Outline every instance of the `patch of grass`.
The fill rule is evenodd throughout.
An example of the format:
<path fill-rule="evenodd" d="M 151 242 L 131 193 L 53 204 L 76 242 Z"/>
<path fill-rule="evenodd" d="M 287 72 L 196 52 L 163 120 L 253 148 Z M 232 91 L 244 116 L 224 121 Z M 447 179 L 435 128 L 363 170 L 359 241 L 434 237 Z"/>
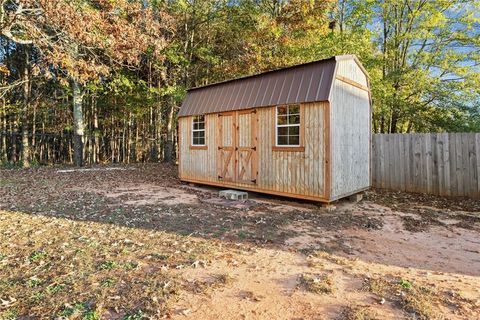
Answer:
<path fill-rule="evenodd" d="M 332 294 L 334 291 L 334 282 L 332 276 L 327 274 L 316 275 L 312 274 L 301 274 L 299 282 L 307 291 L 319 294 Z"/>
<path fill-rule="evenodd" d="M 38 319 L 66 318 L 73 319 L 94 319 L 100 317 L 100 310 L 114 310 L 119 313 L 135 316 L 135 311 L 140 309 L 145 318 L 160 318 L 168 314 L 181 289 L 179 275 L 175 267 L 192 268 L 192 259 L 206 261 L 219 250 L 215 244 L 190 237 L 185 237 L 158 231 L 124 227 L 88 221 L 82 221 L 11 212 L 0 211 L 0 251 L 6 258 L 0 264 L 0 295 L 3 300 L 15 301 L 14 305 L 4 305 L 0 312 L 6 313 L 6 308 L 15 306 L 16 318 L 28 317 Z M 88 297 L 88 303 L 73 304 L 80 297 Z M 133 239 L 141 245 L 133 245 L 125 239 Z M 31 249 L 31 244 L 41 244 L 40 249 Z M 162 253 L 154 258 L 151 254 L 152 250 Z M 220 283 L 226 281 L 219 278 L 212 282 Z M 139 268 L 140 264 L 146 268 Z"/>
<path fill-rule="evenodd" d="M 104 287 L 111 287 L 116 283 L 115 279 L 109 278 L 105 278 L 107 279 L 102 280 L 101 285 Z"/>
<path fill-rule="evenodd" d="M 439 302 L 438 298 L 432 295 L 428 290 L 423 290 L 421 287 L 420 290 L 414 290 L 408 294 L 405 295 L 402 300 L 404 310 L 412 315 L 416 319 L 424 320 L 435 319 L 439 318 L 440 314 L 435 306 Z"/>
<path fill-rule="evenodd" d="M 16 309 L 10 308 L 12 309 L 8 309 L 2 312 L 0 312 L 0 319 L 3 320 L 16 320 L 18 317 L 18 313 Z"/>
<path fill-rule="evenodd" d="M 0 162 L 0 169 L 9 169 L 7 170 L 15 169 L 19 169 L 23 167 L 18 163 L 8 162 L 1 161 L 3 162 Z"/>
<path fill-rule="evenodd" d="M 31 297 L 31 298 L 34 303 L 38 303 L 40 302 L 45 298 L 45 294 L 42 292 L 38 292 L 34 293 Z"/>
<path fill-rule="evenodd" d="M 228 230 L 228 228 L 224 227 L 219 227 L 216 231 L 212 233 L 212 236 L 216 238 L 223 236 Z"/>
<path fill-rule="evenodd" d="M 35 251 L 30 254 L 29 259 L 30 262 L 37 262 L 47 257 L 47 252 L 43 250 L 37 250 L 39 251 Z"/>
<path fill-rule="evenodd" d="M 57 285 L 49 286 L 47 289 L 47 291 L 48 293 L 53 295 L 58 293 L 65 289 L 66 286 L 63 284 L 55 284 Z"/>
<path fill-rule="evenodd" d="M 238 237 L 242 239 L 247 239 L 251 238 L 255 236 L 256 235 L 251 232 L 243 230 L 240 230 L 237 234 Z"/>
<path fill-rule="evenodd" d="M 399 283 L 400 286 L 405 289 L 409 289 L 412 288 L 412 284 L 407 280 L 403 279 L 401 279 Z"/>
<path fill-rule="evenodd" d="M 147 318 L 145 314 L 141 311 L 143 310 L 138 310 L 134 312 L 134 313 L 126 315 L 122 320 L 138 320 L 145 319 Z"/>
<path fill-rule="evenodd" d="M 9 185 L 13 182 L 11 180 L 1 179 L 0 180 L 0 187 L 4 187 Z M 1 168 L 1 164 L 0 166 Z"/>
<path fill-rule="evenodd" d="M 363 290 L 371 292 L 381 297 L 387 296 L 395 293 L 395 289 L 396 288 L 392 287 L 392 283 L 383 278 L 366 278 L 363 285 Z"/>
<path fill-rule="evenodd" d="M 138 267 L 138 263 L 134 262 L 128 262 L 123 265 L 125 269 L 126 270 L 128 271 L 137 269 Z"/>
<path fill-rule="evenodd" d="M 93 307 L 93 306 L 86 302 L 82 303 L 75 303 L 74 305 L 66 304 L 65 305 L 62 310 L 58 315 L 59 317 L 68 318 L 72 317 L 72 318 L 84 320 L 99 320 L 100 316 L 97 312 Z"/>
<path fill-rule="evenodd" d="M 27 286 L 30 288 L 35 288 L 39 286 L 43 282 L 40 279 L 36 278 L 32 278 L 27 281 Z"/>
<path fill-rule="evenodd" d="M 354 306 L 352 307 L 347 307 L 345 311 L 343 312 L 342 316 L 342 320 L 381 320 L 380 316 L 379 316 L 377 311 L 375 311 L 372 307 L 368 306 Z"/>
<path fill-rule="evenodd" d="M 75 312 L 75 308 L 69 305 L 65 305 L 61 311 L 59 312 L 58 316 L 61 317 L 65 317 L 67 318 L 72 316 Z"/>
<path fill-rule="evenodd" d="M 100 320 L 101 317 L 100 316 L 97 312 L 92 310 L 89 310 L 83 314 L 81 319 L 84 320 Z"/>
<path fill-rule="evenodd" d="M 151 257 L 157 260 L 164 261 L 168 260 L 170 256 L 171 255 L 166 254 L 162 254 L 155 253 L 151 254 Z"/>
<path fill-rule="evenodd" d="M 378 278 L 366 279 L 365 289 L 381 297 L 389 300 L 395 303 L 415 319 L 423 320 L 434 319 L 438 318 L 440 315 L 437 307 L 436 306 L 443 303 L 441 296 L 433 287 L 419 286 L 415 286 L 407 280 L 403 279 L 397 279 L 393 278 L 389 279 Z"/>
<path fill-rule="evenodd" d="M 108 260 L 99 264 L 98 267 L 99 270 L 112 270 L 116 268 L 117 268 L 117 264 L 113 261 Z"/>

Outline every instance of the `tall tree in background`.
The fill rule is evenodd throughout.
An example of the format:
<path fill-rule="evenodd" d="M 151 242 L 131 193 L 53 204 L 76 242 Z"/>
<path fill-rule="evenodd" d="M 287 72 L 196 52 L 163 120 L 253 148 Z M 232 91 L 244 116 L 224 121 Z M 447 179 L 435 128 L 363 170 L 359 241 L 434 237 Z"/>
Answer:
<path fill-rule="evenodd" d="M 142 2 L 122 0 L 111 1 L 103 0 L 98 1 L 33 0 L 19 2 L 13 1 L 7 6 L 1 7 L 9 9 L 10 15 L 6 20 L 13 21 L 5 25 L 2 33 L 17 43 L 34 44 L 40 51 L 44 59 L 44 70 L 49 73 L 49 68 L 53 67 L 61 71 L 56 75 L 63 75 L 62 80 L 70 82 L 73 99 L 74 133 L 74 161 L 77 166 L 83 166 L 83 88 L 86 83 L 98 80 L 100 76 L 107 76 L 118 68 L 125 67 L 131 69 L 139 66 L 142 56 L 148 50 L 151 57 L 158 60 L 162 59 L 161 52 L 166 44 L 161 35 L 161 23 L 169 20 L 165 14 L 145 7 Z"/>
<path fill-rule="evenodd" d="M 467 121 L 479 109 L 480 85 L 479 69 L 480 61 L 480 18 L 478 14 L 480 5 L 477 0 L 438 1 L 418 0 L 372 0 L 368 1 L 340 0 L 332 13 L 338 24 L 328 48 L 320 48 L 334 54 L 343 53 L 355 53 L 361 57 L 370 73 L 371 77 L 374 106 L 374 131 L 388 133 L 439 130 L 472 130 Z"/>
<path fill-rule="evenodd" d="M 175 156 L 176 128 L 176 114 L 187 89 L 194 87 L 341 54 L 357 54 L 368 71 L 372 87 L 374 130 L 378 132 L 463 131 L 480 130 L 479 21 L 480 3 L 476 0 L 431 1 L 427 0 L 236 0 L 0 0 L 0 134 L 0 161 L 28 164 L 29 159 L 49 163 L 116 162 L 173 160 Z"/>

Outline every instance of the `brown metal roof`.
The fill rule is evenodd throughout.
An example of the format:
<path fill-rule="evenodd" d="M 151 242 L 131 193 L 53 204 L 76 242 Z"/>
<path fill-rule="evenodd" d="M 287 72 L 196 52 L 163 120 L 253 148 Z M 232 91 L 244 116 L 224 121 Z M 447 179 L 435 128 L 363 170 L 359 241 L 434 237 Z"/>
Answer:
<path fill-rule="evenodd" d="M 327 59 L 308 63 L 246 77 L 195 88 L 189 90 L 179 112 L 179 117 L 186 116 L 262 107 L 285 104 L 324 101 L 328 100 L 335 72 L 336 60 L 355 57 L 351 56 L 339 56 Z"/>

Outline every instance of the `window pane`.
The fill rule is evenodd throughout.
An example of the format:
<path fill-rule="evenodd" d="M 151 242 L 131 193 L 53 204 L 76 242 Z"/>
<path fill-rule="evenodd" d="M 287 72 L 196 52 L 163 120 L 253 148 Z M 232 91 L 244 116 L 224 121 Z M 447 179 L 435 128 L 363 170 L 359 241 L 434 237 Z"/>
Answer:
<path fill-rule="evenodd" d="M 299 126 L 290 126 L 292 127 L 288 127 L 288 135 L 297 135 L 298 137 L 299 133 Z"/>
<path fill-rule="evenodd" d="M 287 144 L 292 145 L 299 145 L 299 137 L 298 135 L 296 136 L 289 136 L 289 141 L 288 141 L 289 143 Z"/>
<path fill-rule="evenodd" d="M 204 145 L 205 143 L 205 131 L 201 130 L 203 131 L 193 131 L 192 134 L 192 144 L 195 145 Z"/>
<path fill-rule="evenodd" d="M 277 130 L 277 135 L 288 135 L 288 127 L 278 127 Z"/>
<path fill-rule="evenodd" d="M 287 113 L 288 107 L 286 106 L 281 106 L 277 107 L 277 114 L 280 115 L 286 115 Z"/>
<path fill-rule="evenodd" d="M 289 124 L 300 124 L 300 115 L 290 115 L 289 118 Z"/>
<path fill-rule="evenodd" d="M 300 106 L 298 105 L 290 105 L 288 108 L 288 113 L 291 114 L 299 114 L 300 112 Z"/>
<path fill-rule="evenodd" d="M 287 116 L 278 116 L 277 124 L 280 125 L 287 124 Z"/>
<path fill-rule="evenodd" d="M 205 123 L 203 122 L 199 122 L 201 123 L 197 123 L 197 129 L 204 129 L 205 127 Z"/>
<path fill-rule="evenodd" d="M 204 116 L 202 115 L 200 116 L 195 116 L 193 120 L 195 122 L 193 123 L 200 122 L 204 122 Z"/>
<path fill-rule="evenodd" d="M 277 139 L 277 145 L 288 145 L 288 136 L 278 136 Z"/>

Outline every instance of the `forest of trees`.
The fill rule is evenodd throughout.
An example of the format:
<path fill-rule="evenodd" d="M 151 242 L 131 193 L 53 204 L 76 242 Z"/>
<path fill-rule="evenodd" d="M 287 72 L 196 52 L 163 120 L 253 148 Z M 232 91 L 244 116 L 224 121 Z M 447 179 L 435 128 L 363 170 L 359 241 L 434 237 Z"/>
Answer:
<path fill-rule="evenodd" d="M 373 113 L 373 131 L 383 133 L 408 132 L 455 132 L 480 131 L 480 2 L 475 0 L 158 0 L 0 0 L 0 164 L 28 166 L 36 164 L 73 163 L 77 165 L 110 162 L 171 161 L 175 158 L 176 140 L 176 114 L 188 88 L 342 54 L 356 54 L 368 70 L 372 87 Z"/>

